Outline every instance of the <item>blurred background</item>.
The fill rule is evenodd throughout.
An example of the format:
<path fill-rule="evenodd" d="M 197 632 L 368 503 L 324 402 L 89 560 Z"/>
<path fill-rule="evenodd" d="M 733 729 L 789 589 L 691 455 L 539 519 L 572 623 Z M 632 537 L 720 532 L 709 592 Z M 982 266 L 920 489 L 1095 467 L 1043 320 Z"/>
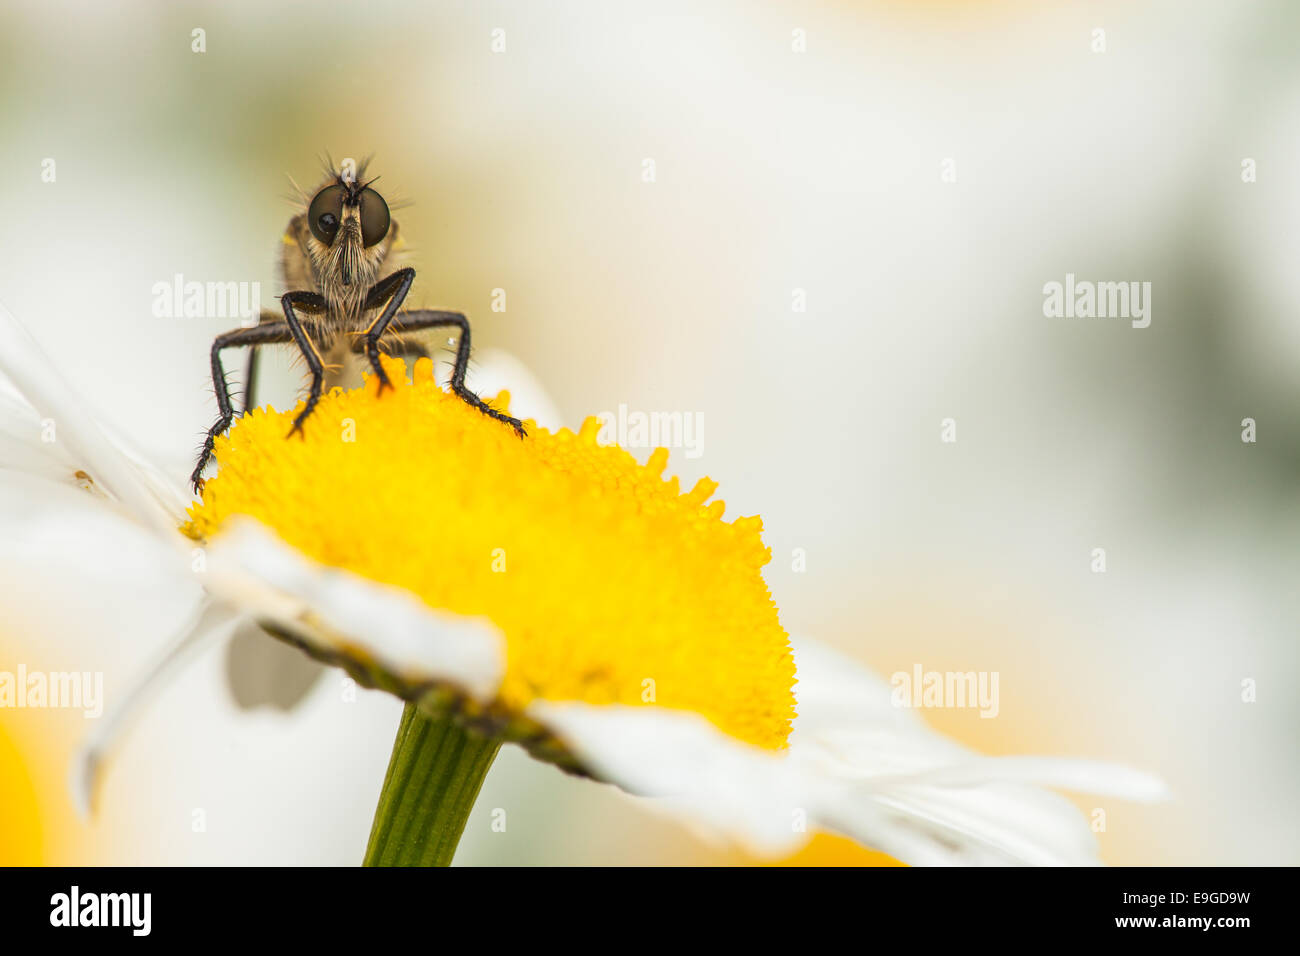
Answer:
<path fill-rule="evenodd" d="M 409 304 L 467 311 L 480 349 L 505 349 L 532 370 L 571 427 L 604 410 L 684 411 L 705 422 L 700 457 L 673 452 L 670 470 L 719 480 L 729 515 L 761 513 L 774 556 L 767 575 L 787 630 L 835 645 L 885 675 L 914 668 L 1000 673 L 1000 715 L 930 710 L 930 724 L 986 753 L 1060 753 L 1126 762 L 1164 775 L 1177 800 L 1154 808 L 1107 801 L 1102 857 L 1112 864 L 1294 864 L 1299 861 L 1296 668 L 1300 519 L 1300 291 L 1292 266 L 1300 207 L 1300 8 L 1286 0 L 1037 3 L 1008 0 L 692 3 L 84 3 L 8 0 L 0 11 L 0 295 L 100 413 L 181 480 L 214 413 L 206 349 L 231 321 L 153 316 L 153 284 L 173 279 L 259 282 L 271 308 L 290 184 L 316 185 L 320 155 L 369 156 L 411 245 L 418 276 Z M 213 649 L 157 699 L 113 764 L 94 824 L 76 822 L 65 783 L 69 758 L 87 723 L 76 712 L 0 710 L 0 862 L 353 864 L 360 861 L 400 708 L 375 693 L 346 701 L 339 672 L 328 672 L 297 710 L 237 708 L 224 682 L 224 649 Z M 609 788 L 570 778 L 507 747 L 489 777 L 456 861 L 471 864 L 744 862 L 738 854 L 702 843 Z M 104 670 L 107 696 L 121 691 L 176 624 L 177 611 L 122 544 L 101 561 L 138 575 L 138 588 L 51 573 L 67 540 L 33 556 L 0 547 L 0 668 Z M 1089 280 L 1151 282 L 1151 320 L 1045 318 L 1043 286 L 1070 274 Z M 823 838 L 801 862 L 873 862 L 876 858 Z M 297 379 L 285 361 L 271 373 L 266 399 L 291 404 Z M 509 832 L 491 832 L 491 808 L 508 808 Z M 1242 442 L 1242 419 L 1257 421 L 1257 442 Z"/>

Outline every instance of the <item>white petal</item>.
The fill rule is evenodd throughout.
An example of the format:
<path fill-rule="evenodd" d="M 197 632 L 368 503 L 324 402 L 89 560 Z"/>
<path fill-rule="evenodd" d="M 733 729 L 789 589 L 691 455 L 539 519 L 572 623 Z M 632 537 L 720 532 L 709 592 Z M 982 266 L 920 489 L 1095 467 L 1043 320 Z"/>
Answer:
<path fill-rule="evenodd" d="M 64 580 L 95 581 L 120 590 L 125 576 L 130 582 L 126 592 L 147 600 L 152 611 L 162 602 L 177 608 L 189 608 L 201 598 L 201 589 L 188 570 L 190 543 L 174 530 L 163 537 L 140 525 L 111 502 L 90 492 L 25 472 L 0 468 L 0 571 L 9 582 L 42 576 Z M 97 627 L 100 622 L 88 621 L 88 627 Z"/>
<path fill-rule="evenodd" d="M 759 855 L 790 853 L 817 827 L 839 832 L 908 863 L 923 865 L 976 864 L 1095 865 L 1096 842 L 1081 811 L 1061 796 L 1026 783 L 1050 784 L 1141 799 L 1160 797 L 1164 788 L 1150 775 L 1095 762 L 1054 759 L 982 757 L 927 729 L 913 713 L 892 707 L 888 684 L 841 655 L 808 642 L 796 643 L 798 717 L 787 753 L 779 754 L 752 747 L 722 733 L 700 715 L 654 707 L 598 706 L 572 702 L 535 701 L 527 713 L 547 727 L 596 775 L 651 800 L 656 809 L 734 840 Z"/>
<path fill-rule="evenodd" d="M 0 377 L 0 465 L 7 469 L 41 477 L 46 480 L 72 484 L 77 467 L 64 445 L 56 442 L 45 443 L 40 440 L 42 429 L 39 417 L 33 408 L 25 402 L 14 387 L 4 379 Z"/>
<path fill-rule="evenodd" d="M 276 622 L 311 643 L 328 649 L 365 654 L 387 671 L 410 680 L 438 680 L 453 683 L 485 702 L 494 698 L 505 670 L 505 636 L 490 621 L 434 610 L 407 591 L 313 562 L 251 518 L 234 518 L 208 545 L 206 582 L 210 592 L 262 618 Z"/>
<path fill-rule="evenodd" d="M 0 304 L 0 374 L 10 382 L 8 410 L 14 413 L 13 393 L 20 395 L 32 414 L 15 413 L 18 426 L 30 428 L 32 423 L 51 422 L 58 449 L 55 455 L 92 475 L 95 483 L 125 507 L 137 519 L 161 532 L 172 532 L 184 512 L 186 501 L 172 484 L 144 464 L 142 456 L 126 454 L 115 440 L 109 438 L 91 413 L 20 323 Z M 29 451 L 36 448 L 34 436 L 26 444 Z M 20 464 L 0 461 L 0 466 Z"/>
<path fill-rule="evenodd" d="M 1146 802 L 1166 799 L 1170 796 L 1162 781 L 1148 773 L 1101 761 L 1065 758 L 981 756 L 928 729 L 910 710 L 893 706 L 889 684 L 842 654 L 811 641 L 799 640 L 794 645 L 798 682 L 795 688 L 798 715 L 790 745 L 833 766 L 838 776 L 886 785 L 919 784 L 960 787 L 992 782 L 1031 783 L 1076 791 L 1116 796 Z"/>
<path fill-rule="evenodd" d="M 761 855 L 781 855 L 797 849 L 808 837 L 798 825 L 812 813 L 819 780 L 801 774 L 791 762 L 723 734 L 699 714 L 656 707 L 609 706 L 539 700 L 528 706 L 527 715 L 552 731 L 587 769 L 640 797 L 648 798 L 655 809 L 673 816 L 689 827 L 706 826 L 701 835 L 723 835 Z"/>
<path fill-rule="evenodd" d="M 1083 816 L 1073 804 L 1036 786 L 1055 787 L 1145 801 L 1167 797 L 1163 784 L 1149 774 L 1102 762 L 1053 758 L 981 756 L 927 729 L 912 712 L 891 706 L 891 689 L 883 680 L 842 655 L 807 640 L 795 643 L 797 718 L 791 740 L 791 757 L 821 774 L 854 783 L 852 799 L 839 805 L 839 827 L 862 839 L 862 829 L 878 824 L 874 815 L 860 822 L 853 820 L 854 807 L 867 798 L 890 812 L 894 830 L 913 829 L 918 836 L 951 846 L 951 862 L 1012 862 L 1042 864 L 1075 864 L 1095 862 L 1095 842 Z"/>
<path fill-rule="evenodd" d="M 891 729 L 906 727 L 918 729 L 924 726 L 913 712 L 892 706 L 889 685 L 884 679 L 833 649 L 815 642 L 801 639 L 793 642 L 796 661 L 797 681 L 795 688 L 798 716 L 794 730 L 795 735 L 806 734 L 823 727 L 882 725 Z"/>
<path fill-rule="evenodd" d="M 894 788 L 871 796 L 875 806 L 890 811 L 887 832 L 880 836 L 878 820 L 867 821 L 872 830 L 865 830 L 853 820 L 854 807 L 849 807 L 838 828 L 852 836 L 874 832 L 883 842 L 881 848 L 914 865 L 916 861 L 887 848 L 889 841 L 907 833 L 918 846 L 928 842 L 927 854 L 939 854 L 935 861 L 947 865 L 1097 865 L 1097 845 L 1084 817 L 1073 804 L 1052 792 L 1026 787 L 985 785 L 958 789 L 938 787 Z M 854 794 L 854 801 L 863 801 L 867 794 Z"/>
<path fill-rule="evenodd" d="M 88 814 L 96 778 L 106 756 L 164 678 L 174 673 L 207 600 L 178 550 L 183 538 L 174 532 L 164 539 L 124 514 L 116 505 L 76 488 L 29 473 L 0 469 L 0 605 L 17 627 L 112 656 L 134 657 L 134 649 L 113 641 L 144 642 L 146 648 L 161 635 L 180 633 L 124 696 L 113 695 L 109 710 L 93 723 L 75 770 L 74 795 L 79 807 Z"/>
<path fill-rule="evenodd" d="M 73 764 L 70 782 L 75 803 L 83 818 L 90 816 L 102 771 L 111 748 L 121 740 L 134 720 L 142 713 L 150 697 L 201 649 L 229 636 L 240 621 L 239 615 L 226 605 L 204 602 L 196 606 L 193 617 L 182 626 L 177 635 L 139 676 L 120 700 L 94 727 L 83 742 Z"/>
<path fill-rule="evenodd" d="M 892 784 L 918 783 L 949 787 L 971 786 L 994 781 L 1030 784 L 1083 793 L 1117 797 L 1138 802 L 1157 802 L 1171 799 L 1171 793 L 1161 779 L 1151 774 L 1128 767 L 1095 760 L 1030 756 L 1007 756 L 991 757 L 972 754 L 961 761 L 927 771 L 889 779 Z"/>
<path fill-rule="evenodd" d="M 798 849 L 816 829 L 831 829 L 913 865 L 1020 863 L 1047 864 L 1096 862 L 1090 834 L 1076 810 L 1056 796 L 1031 790 L 1027 795 L 973 791 L 949 806 L 941 800 L 947 793 L 919 787 L 916 795 L 878 800 L 802 763 L 795 754 L 777 754 L 746 745 L 722 733 L 698 714 L 652 707 L 601 706 L 572 702 L 537 701 L 528 707 L 528 715 L 550 729 L 588 770 L 647 801 L 650 807 L 671 817 L 706 838 L 724 836 L 759 857 L 787 855 Z"/>

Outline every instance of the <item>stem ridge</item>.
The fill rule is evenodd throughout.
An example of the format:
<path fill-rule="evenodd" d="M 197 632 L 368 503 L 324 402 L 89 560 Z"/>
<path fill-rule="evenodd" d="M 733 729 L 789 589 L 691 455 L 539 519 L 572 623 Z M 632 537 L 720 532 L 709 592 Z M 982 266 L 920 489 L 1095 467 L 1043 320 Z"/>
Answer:
<path fill-rule="evenodd" d="M 451 716 L 431 717 L 408 702 L 403 712 L 372 826 L 363 866 L 445 866 L 450 865 L 483 781 L 502 743 L 499 738 L 484 737 L 459 725 Z"/>

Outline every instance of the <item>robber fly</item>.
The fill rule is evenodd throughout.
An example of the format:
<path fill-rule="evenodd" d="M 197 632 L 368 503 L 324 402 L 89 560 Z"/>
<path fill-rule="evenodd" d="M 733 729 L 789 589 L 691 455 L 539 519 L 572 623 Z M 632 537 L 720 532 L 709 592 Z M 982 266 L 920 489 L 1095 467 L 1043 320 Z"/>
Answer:
<path fill-rule="evenodd" d="M 391 268 L 399 229 L 383 197 L 371 187 L 375 180 L 359 183 L 365 164 L 353 174 L 345 162 L 346 175 L 330 166 L 325 180 L 301 214 L 290 220 L 283 238 L 282 278 L 288 291 L 281 296 L 283 316 L 266 310 L 257 326 L 237 329 L 217 337 L 211 348 L 211 368 L 220 417 L 207 434 L 191 482 L 197 494 L 202 489 L 202 474 L 212 455 L 215 438 L 229 427 L 234 417 L 221 351 L 235 347 L 251 348 L 242 412 L 251 406 L 257 346 L 294 343 L 312 375 L 308 397 L 288 436 L 301 433 L 303 424 L 317 404 L 325 384 L 327 371 L 344 367 L 351 356 L 363 353 L 378 379 L 380 394 L 392 385 L 380 362 L 381 352 L 398 356 L 428 355 L 422 344 L 409 338 L 410 332 L 441 327 L 455 327 L 459 334 L 450 387 L 463 400 L 486 415 L 512 426 L 520 438 L 526 434 L 520 421 L 488 406 L 464 384 L 470 353 L 470 325 L 465 315 L 454 312 L 426 310 L 400 311 L 416 274 L 410 267 Z"/>

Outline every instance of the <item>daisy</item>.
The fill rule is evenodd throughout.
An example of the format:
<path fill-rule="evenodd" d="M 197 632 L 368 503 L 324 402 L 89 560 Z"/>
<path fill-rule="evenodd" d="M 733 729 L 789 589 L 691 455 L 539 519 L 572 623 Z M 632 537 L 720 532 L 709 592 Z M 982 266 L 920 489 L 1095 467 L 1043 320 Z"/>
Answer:
<path fill-rule="evenodd" d="M 296 411 L 253 410 L 216 442 L 219 471 L 192 502 L 175 481 L 104 430 L 13 318 L 0 313 L 0 464 L 35 480 L 77 484 L 151 539 L 196 593 L 191 619 L 127 704 L 103 720 L 78 766 L 76 793 L 89 804 L 105 755 L 144 692 L 201 643 L 225 637 L 244 621 L 406 702 L 365 858 L 368 864 L 449 864 L 480 785 L 501 745 L 509 742 L 567 771 L 612 783 L 697 830 L 769 857 L 790 854 L 819 829 L 839 833 L 908 863 L 1095 864 L 1096 842 L 1081 812 L 1048 787 L 1152 801 L 1166 796 L 1160 782 L 1141 772 L 1089 761 L 980 756 L 931 731 L 909 711 L 895 708 L 885 682 L 823 646 L 788 639 L 761 573 L 769 558 L 757 516 L 728 520 L 708 478 L 684 493 L 665 473 L 668 453 L 660 448 L 642 465 L 623 449 L 598 443 L 595 417 L 576 432 L 529 423 L 524 440 L 438 386 L 427 358 L 417 363 L 411 380 L 399 360 L 385 362 L 394 387 L 380 394 L 376 381 L 322 397 L 302 440 L 285 441 Z M 59 441 L 40 442 L 41 427 L 54 422 Z M 506 412 L 510 396 L 503 392 L 491 404 Z"/>

